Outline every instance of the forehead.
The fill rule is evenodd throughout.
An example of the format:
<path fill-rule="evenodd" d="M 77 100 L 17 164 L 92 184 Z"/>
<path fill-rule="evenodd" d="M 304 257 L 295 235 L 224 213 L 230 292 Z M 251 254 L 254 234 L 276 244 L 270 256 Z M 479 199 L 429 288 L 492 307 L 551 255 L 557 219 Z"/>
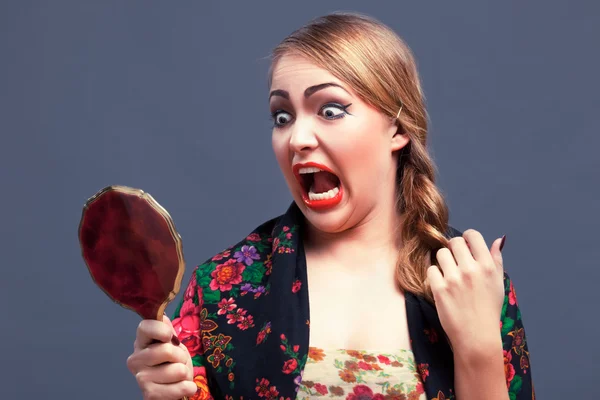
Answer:
<path fill-rule="evenodd" d="M 301 91 L 310 86 L 327 82 L 333 82 L 346 87 L 343 83 L 328 71 L 316 65 L 304 57 L 297 55 L 285 55 L 276 62 L 273 69 L 272 76 L 271 89 L 281 89 L 289 91 Z"/>

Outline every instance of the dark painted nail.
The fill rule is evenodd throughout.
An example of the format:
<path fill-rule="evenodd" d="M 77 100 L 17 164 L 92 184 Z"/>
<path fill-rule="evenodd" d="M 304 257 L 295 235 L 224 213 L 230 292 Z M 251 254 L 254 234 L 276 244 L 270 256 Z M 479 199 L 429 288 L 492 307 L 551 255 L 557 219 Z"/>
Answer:
<path fill-rule="evenodd" d="M 506 235 L 505 234 L 502 238 L 502 240 L 500 244 L 500 250 L 501 252 L 505 244 L 506 239 Z"/>
<path fill-rule="evenodd" d="M 171 339 L 171 343 L 176 346 L 179 346 L 180 345 L 180 341 L 176 335 L 174 334 Z"/>

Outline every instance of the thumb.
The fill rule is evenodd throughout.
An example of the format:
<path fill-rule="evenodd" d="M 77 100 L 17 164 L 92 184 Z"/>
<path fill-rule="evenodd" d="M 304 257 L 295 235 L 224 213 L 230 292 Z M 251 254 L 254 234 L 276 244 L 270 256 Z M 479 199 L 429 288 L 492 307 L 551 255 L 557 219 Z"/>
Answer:
<path fill-rule="evenodd" d="M 171 321 L 166 314 L 163 314 L 163 322 L 170 326 L 173 333 L 173 334 L 171 338 L 171 343 L 177 347 L 181 346 L 181 343 L 178 337 L 178 334 L 173 325 Z"/>
<path fill-rule="evenodd" d="M 165 314 L 163 314 L 163 322 L 170 326 L 174 334 L 177 336 L 177 332 L 168 316 Z"/>
<path fill-rule="evenodd" d="M 503 259 L 502 254 L 501 252 L 504 246 L 506 239 L 506 235 L 504 235 L 504 236 L 495 240 L 492 245 L 490 251 L 490 253 L 497 267 L 502 268 L 503 268 Z"/>

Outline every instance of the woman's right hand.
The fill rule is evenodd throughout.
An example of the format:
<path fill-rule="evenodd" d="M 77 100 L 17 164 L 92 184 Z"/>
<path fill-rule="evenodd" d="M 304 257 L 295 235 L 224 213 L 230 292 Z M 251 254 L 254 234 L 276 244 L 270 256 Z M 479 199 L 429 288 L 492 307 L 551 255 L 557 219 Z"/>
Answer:
<path fill-rule="evenodd" d="M 144 320 L 138 325 L 134 347 L 134 352 L 127 358 L 127 366 L 135 377 L 141 389 L 144 400 L 160 399 L 165 400 L 178 400 L 186 396 L 192 396 L 197 392 L 197 387 L 193 379 L 193 364 L 187 348 L 178 340 L 170 320 L 167 316 L 163 316 L 163 321 L 151 320 Z"/>

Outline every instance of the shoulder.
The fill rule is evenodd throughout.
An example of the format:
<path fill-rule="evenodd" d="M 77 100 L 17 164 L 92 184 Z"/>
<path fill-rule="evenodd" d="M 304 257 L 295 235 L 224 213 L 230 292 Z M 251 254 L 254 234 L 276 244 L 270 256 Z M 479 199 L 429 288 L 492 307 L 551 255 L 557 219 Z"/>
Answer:
<path fill-rule="evenodd" d="M 196 267 L 194 274 L 198 285 L 207 289 L 214 290 L 223 290 L 230 289 L 231 284 L 240 283 L 242 274 L 251 265 L 260 263 L 264 265 L 271 257 L 273 242 L 273 232 L 282 216 L 278 216 L 264 222 L 252 230 L 242 238 L 238 240 L 223 250 L 206 259 Z M 219 279 L 215 279 L 215 274 L 220 275 Z"/>

